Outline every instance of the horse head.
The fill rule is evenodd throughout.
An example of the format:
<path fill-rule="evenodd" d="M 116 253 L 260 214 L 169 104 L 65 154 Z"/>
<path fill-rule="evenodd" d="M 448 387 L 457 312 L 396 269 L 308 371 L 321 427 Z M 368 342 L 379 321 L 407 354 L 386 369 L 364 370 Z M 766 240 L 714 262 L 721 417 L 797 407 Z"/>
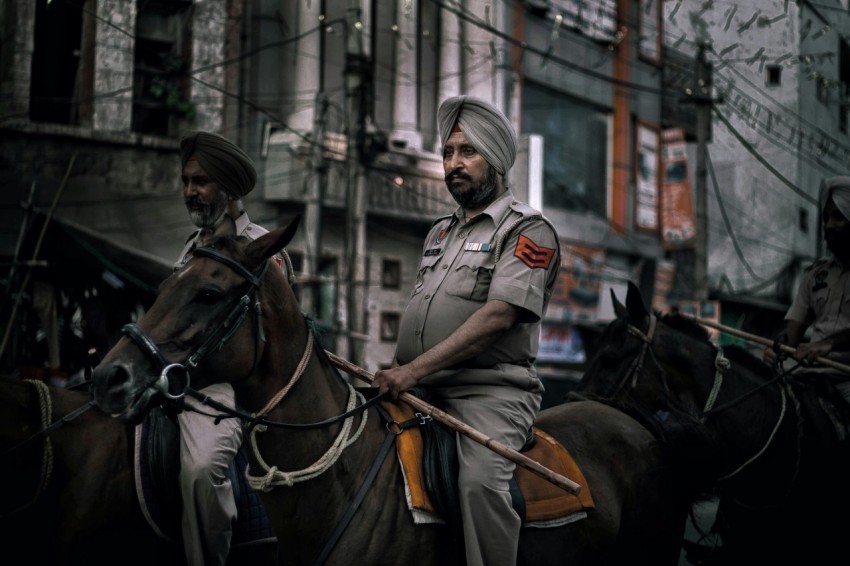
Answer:
<path fill-rule="evenodd" d="M 668 410 L 672 407 L 689 411 L 695 410 L 700 387 L 692 371 L 681 371 L 698 363 L 713 365 L 716 348 L 711 344 L 705 331 L 695 324 L 690 332 L 682 333 L 680 324 L 670 324 L 673 317 L 663 317 L 648 310 L 637 287 L 629 281 L 625 306 L 620 302 L 612 290 L 611 298 L 617 318 L 608 325 L 598 342 L 598 348 L 575 391 L 583 396 L 600 398 L 651 413 Z"/>
<path fill-rule="evenodd" d="M 282 363 L 288 352 L 267 352 L 265 336 L 274 325 L 295 326 L 294 321 L 303 319 L 295 297 L 281 270 L 268 267 L 276 264 L 271 258 L 290 242 L 298 226 L 299 217 L 286 226 L 269 232 L 253 241 L 243 237 L 221 237 L 193 251 L 190 259 L 163 282 L 153 306 L 136 322 L 124 326 L 122 337 L 104 357 L 92 373 L 92 392 L 100 408 L 126 422 L 139 422 L 153 405 L 170 400 L 178 402 L 190 387 L 196 390 L 217 382 L 243 382 L 252 377 L 260 366 Z"/>
<path fill-rule="evenodd" d="M 837 500 L 850 501 L 850 491 L 845 486 L 847 451 L 830 428 L 830 418 L 824 410 L 829 403 L 818 397 L 814 385 L 788 375 L 772 374 L 769 368 L 745 349 L 735 346 L 720 347 L 711 342 L 707 331 L 692 318 L 679 314 L 650 314 L 644 306 L 637 288 L 630 283 L 625 306 L 613 297 L 616 317 L 603 332 L 595 355 L 574 394 L 614 401 L 660 422 L 669 417 L 666 412 L 691 415 L 700 421 L 717 441 L 715 483 L 720 499 L 717 530 L 723 537 L 724 557 L 728 554 L 738 563 L 763 562 L 767 541 L 784 540 L 807 541 L 798 545 L 775 550 L 777 562 L 786 553 L 818 551 L 839 537 L 825 510 Z M 841 528 L 846 529 L 848 521 L 842 519 Z M 805 515 L 806 521 L 793 520 Z"/>

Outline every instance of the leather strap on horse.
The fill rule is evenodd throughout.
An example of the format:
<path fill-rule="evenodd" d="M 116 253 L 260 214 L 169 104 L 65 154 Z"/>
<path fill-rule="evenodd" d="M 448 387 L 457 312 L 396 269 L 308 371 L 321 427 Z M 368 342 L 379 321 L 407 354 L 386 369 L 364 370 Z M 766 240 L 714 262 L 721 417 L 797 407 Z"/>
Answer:
<path fill-rule="evenodd" d="M 452 429 L 479 443 L 518 465 L 529 470 L 545 480 L 575 495 L 581 491 L 581 485 L 525 456 L 513 449 L 489 437 L 459 420 L 407 392 L 402 392 L 398 398 L 407 403 L 423 413 L 428 415 Z M 335 366 L 344 371 L 369 383 L 375 378 L 372 374 L 350 362 L 326 350 L 326 354 Z"/>
<path fill-rule="evenodd" d="M 420 423 L 420 418 L 414 418 L 402 423 L 396 423 L 381 405 L 375 405 L 378 411 L 387 424 L 388 432 L 363 483 L 343 516 L 340 520 L 316 561 L 315 566 L 321 566 L 325 562 L 346 528 L 347 528 L 373 482 L 383 462 L 394 443 L 395 437 L 402 433 L 405 429 L 416 426 Z"/>

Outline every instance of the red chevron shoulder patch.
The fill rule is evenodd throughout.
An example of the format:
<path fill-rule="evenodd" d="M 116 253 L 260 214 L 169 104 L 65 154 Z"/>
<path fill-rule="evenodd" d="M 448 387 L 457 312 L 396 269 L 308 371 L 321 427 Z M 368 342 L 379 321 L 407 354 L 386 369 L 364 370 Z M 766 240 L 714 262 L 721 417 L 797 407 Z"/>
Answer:
<path fill-rule="evenodd" d="M 548 269 L 555 254 L 555 249 L 539 246 L 524 235 L 520 235 L 514 254 L 518 258 L 531 268 L 539 268 Z"/>

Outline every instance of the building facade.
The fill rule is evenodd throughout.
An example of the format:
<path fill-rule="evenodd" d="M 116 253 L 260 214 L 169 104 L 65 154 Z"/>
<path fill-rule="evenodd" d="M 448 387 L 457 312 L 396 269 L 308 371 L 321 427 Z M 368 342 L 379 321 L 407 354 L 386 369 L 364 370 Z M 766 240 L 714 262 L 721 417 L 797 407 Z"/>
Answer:
<path fill-rule="evenodd" d="M 708 224 L 708 283 L 712 297 L 722 301 L 725 321 L 732 325 L 742 325 L 759 334 L 772 335 L 790 303 L 804 268 L 827 251 L 823 248 L 819 198 L 821 182 L 830 176 L 850 174 L 850 143 L 848 94 L 850 87 L 850 11 L 845 0 L 786 2 L 779 0 L 759 0 L 743 5 L 680 0 L 664 2 L 665 43 L 667 48 L 694 56 L 702 44 L 712 70 L 712 138 L 707 150 L 706 193 Z"/>
<path fill-rule="evenodd" d="M 57 218 L 89 229 L 111 245 L 119 245 L 168 266 L 191 229 L 179 198 L 177 137 L 187 127 L 215 130 L 238 142 L 254 158 L 260 177 L 257 189 L 245 200 L 252 219 L 270 228 L 302 215 L 302 227 L 288 250 L 299 275 L 297 290 L 303 306 L 323 332 L 323 344 L 372 371 L 391 363 L 399 320 L 415 278 L 424 237 L 433 221 L 456 207 L 445 188 L 435 114 L 441 100 L 461 92 L 484 98 L 503 110 L 521 135 L 520 153 L 508 181 L 517 196 L 542 209 L 558 230 L 563 250 L 562 277 L 544 323 L 539 364 L 552 381 L 577 377 L 595 333 L 613 317 L 610 291 L 624 297 L 627 280 L 637 281 L 651 297 L 660 266 L 670 266 L 662 198 L 662 153 L 665 130 L 684 126 L 664 118 L 664 21 L 659 3 L 644 0 L 527 0 L 523 2 L 420 0 L 229 0 L 225 2 L 81 0 L 77 2 L 35 2 L 32 6 L 5 0 L 2 13 L 2 176 L 16 190 L 4 209 L 8 226 L 20 226 L 20 210 L 14 210 L 35 181 L 43 208 L 59 193 Z M 12 257 L 15 237 L 9 237 L 3 254 Z"/>
<path fill-rule="evenodd" d="M 478 96 L 502 108 L 521 134 L 521 152 L 508 180 L 514 193 L 542 209 L 557 227 L 564 249 L 563 279 L 545 321 L 540 363 L 551 375 L 575 377 L 588 352 L 581 342 L 613 317 L 609 291 L 624 296 L 627 279 L 636 280 L 652 293 L 656 260 L 663 260 L 659 204 L 663 59 L 660 10 L 643 1 L 604 1 L 588 3 L 555 0 L 518 2 L 415 0 L 292 3 L 267 0 L 246 5 L 247 38 L 243 96 L 248 99 L 241 120 L 243 136 L 263 164 L 265 197 L 284 216 L 303 210 L 307 223 L 290 251 L 303 272 L 302 303 L 310 306 L 329 331 L 333 346 L 349 352 L 371 371 L 391 364 L 398 322 L 416 275 L 424 235 L 434 220 L 456 207 L 444 186 L 435 111 L 444 98 L 462 93 Z M 361 186 L 366 209 L 357 214 L 353 195 Z M 638 197 L 638 180 L 649 185 L 649 198 Z M 363 282 L 356 274 L 358 260 L 367 263 Z M 362 319 L 351 309 L 350 304 L 362 304 Z M 359 354 L 350 340 L 366 340 Z M 357 161 L 358 175 L 352 175 L 352 155 Z M 636 166 L 642 155 L 648 160 L 644 169 Z M 357 245 L 369 252 L 358 258 Z M 650 151 L 640 152 L 642 138 Z"/>

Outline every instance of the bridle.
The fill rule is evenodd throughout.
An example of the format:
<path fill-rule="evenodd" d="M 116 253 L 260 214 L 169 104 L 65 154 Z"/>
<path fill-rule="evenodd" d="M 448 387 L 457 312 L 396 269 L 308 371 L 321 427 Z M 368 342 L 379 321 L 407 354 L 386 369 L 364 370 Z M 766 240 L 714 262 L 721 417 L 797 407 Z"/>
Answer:
<path fill-rule="evenodd" d="M 207 257 L 226 265 L 244 278 L 247 282 L 246 290 L 236 302 L 228 314 L 220 324 L 214 325 L 214 330 L 207 338 L 188 358 L 184 363 L 169 363 L 155 343 L 137 323 L 126 324 L 122 329 L 122 333 L 132 340 L 158 369 L 160 373 L 157 379 L 149 385 L 155 388 L 165 397 L 173 401 L 181 400 L 190 390 L 190 374 L 210 353 L 220 349 L 232 338 L 243 322 L 252 306 L 254 310 L 256 326 L 255 335 L 254 362 L 248 375 L 254 372 L 258 363 L 261 345 L 266 341 L 262 323 L 262 306 L 256 296 L 270 263 L 266 260 L 256 275 L 236 261 L 212 248 L 206 247 L 198 247 L 193 252 L 194 257 Z"/>
<path fill-rule="evenodd" d="M 193 250 L 193 255 L 210 258 L 226 265 L 245 278 L 248 284 L 244 294 L 240 297 L 222 323 L 215 325 L 215 330 L 189 357 L 185 363 L 168 363 L 152 339 L 135 323 L 126 324 L 122 330 L 159 369 L 160 375 L 147 387 L 153 387 L 171 401 L 180 401 L 187 395 L 224 414 L 210 415 L 216 418 L 235 417 L 247 422 L 249 432 L 258 426 L 307 430 L 325 427 L 347 419 L 378 403 L 384 396 L 377 396 L 357 406 L 351 406 L 344 413 L 313 423 L 287 423 L 268 420 L 267 415 L 286 395 L 304 373 L 314 347 L 313 334 L 308 332 L 308 339 L 299 364 L 285 386 L 258 413 L 250 413 L 238 408 L 230 407 L 211 399 L 190 387 L 190 373 L 210 353 L 224 346 L 235 333 L 244 320 L 253 304 L 256 315 L 256 342 L 253 366 L 248 375 L 255 371 L 259 360 L 260 345 L 267 341 L 262 326 L 262 307 L 256 296 L 269 265 L 267 260 L 257 273 L 253 273 L 229 257 L 212 248 L 200 247 Z M 175 388 L 172 384 L 175 377 L 180 378 L 179 387 Z"/>
<path fill-rule="evenodd" d="M 640 352 L 631 365 L 624 378 L 619 383 L 615 391 L 615 395 L 622 389 L 625 383 L 631 380 L 631 387 L 635 388 L 641 373 L 647 350 L 660 373 L 662 386 L 666 394 L 669 390 L 665 372 L 651 349 L 657 326 L 657 316 L 651 313 L 648 329 L 646 333 L 628 322 L 625 331 L 642 341 Z M 740 396 L 719 406 L 714 406 L 726 373 L 731 366 L 730 362 L 723 354 L 722 348 L 717 348 L 715 359 L 715 375 L 713 384 L 700 415 L 700 421 L 705 422 L 706 418 L 738 404 L 763 389 L 779 381 L 784 375 L 779 375 L 761 384 Z M 782 382 L 779 386 L 781 406 L 778 418 L 765 443 L 757 452 L 733 471 L 719 478 L 720 481 L 728 479 L 738 474 L 762 455 L 771 444 L 785 417 L 787 406 L 787 398 L 791 397 L 795 404 L 797 420 L 801 420 L 801 407 L 789 384 Z M 797 455 L 793 477 L 796 478 L 799 468 L 802 432 L 798 432 Z"/>
<path fill-rule="evenodd" d="M 640 351 L 638 355 L 633 361 L 625 375 L 624 379 L 620 381 L 615 391 L 616 396 L 627 382 L 631 380 L 630 388 L 635 388 L 641 373 L 647 352 L 649 352 L 655 365 L 659 371 L 661 376 L 661 381 L 665 391 L 667 391 L 667 382 L 663 369 L 655 358 L 654 354 L 651 349 L 657 325 L 657 318 L 654 314 L 649 316 L 649 327 L 646 333 L 645 333 L 632 324 L 627 324 L 626 331 L 630 334 L 638 338 L 642 343 Z"/>

